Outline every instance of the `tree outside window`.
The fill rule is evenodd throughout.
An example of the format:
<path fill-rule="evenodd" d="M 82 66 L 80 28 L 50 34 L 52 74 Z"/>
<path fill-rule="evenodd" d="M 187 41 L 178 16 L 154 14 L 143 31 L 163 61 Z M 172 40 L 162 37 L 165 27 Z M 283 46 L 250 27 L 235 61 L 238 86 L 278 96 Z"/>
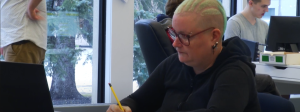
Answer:
<path fill-rule="evenodd" d="M 86 71 L 82 68 L 85 66 L 91 66 L 92 55 L 93 27 L 93 0 L 47 0 L 47 15 L 48 27 L 47 50 L 44 64 L 47 76 L 52 80 L 48 81 L 49 85 L 51 82 L 50 91 L 51 97 L 54 105 L 69 104 L 76 104 L 91 103 L 91 69 Z M 85 82 L 88 90 L 90 85 L 90 92 L 83 91 L 79 90 L 77 78 L 77 69 L 86 72 L 79 74 L 83 79 L 87 78 L 90 79 L 90 82 Z"/>

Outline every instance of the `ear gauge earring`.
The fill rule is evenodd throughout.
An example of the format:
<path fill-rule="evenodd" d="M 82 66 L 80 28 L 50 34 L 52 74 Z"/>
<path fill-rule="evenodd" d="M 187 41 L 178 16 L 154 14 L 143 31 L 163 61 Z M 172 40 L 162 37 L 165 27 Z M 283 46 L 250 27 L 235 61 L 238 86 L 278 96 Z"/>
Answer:
<path fill-rule="evenodd" d="M 217 47 L 218 43 L 217 41 L 216 44 L 212 46 L 213 51 L 216 47 Z"/>
<path fill-rule="evenodd" d="M 215 44 L 215 45 L 212 46 L 213 53 L 214 55 L 214 49 L 217 47 L 218 43 L 217 41 Z"/>

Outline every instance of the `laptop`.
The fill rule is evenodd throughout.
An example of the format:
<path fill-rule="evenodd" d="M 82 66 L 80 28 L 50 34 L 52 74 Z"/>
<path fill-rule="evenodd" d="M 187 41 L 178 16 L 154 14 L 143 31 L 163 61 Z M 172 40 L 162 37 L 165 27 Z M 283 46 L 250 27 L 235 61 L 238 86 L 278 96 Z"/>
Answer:
<path fill-rule="evenodd" d="M 0 62 L 0 112 L 54 112 L 54 111 L 46 78 L 44 67 L 43 65 L 33 64 L 18 63 L 6 62 Z"/>

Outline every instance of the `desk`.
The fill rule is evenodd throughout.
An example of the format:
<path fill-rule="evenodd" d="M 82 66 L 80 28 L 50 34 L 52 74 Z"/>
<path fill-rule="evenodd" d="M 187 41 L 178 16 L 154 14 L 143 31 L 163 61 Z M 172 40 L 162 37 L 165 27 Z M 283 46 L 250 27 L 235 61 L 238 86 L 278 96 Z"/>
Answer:
<path fill-rule="evenodd" d="M 261 74 L 267 74 L 271 76 L 275 82 L 278 89 L 281 94 L 300 94 L 300 65 L 289 65 L 285 66 L 281 65 L 276 65 L 277 66 L 281 68 L 276 68 L 275 65 L 268 65 L 268 64 L 261 63 L 257 62 L 253 62 L 255 65 L 256 63 L 256 73 Z"/>

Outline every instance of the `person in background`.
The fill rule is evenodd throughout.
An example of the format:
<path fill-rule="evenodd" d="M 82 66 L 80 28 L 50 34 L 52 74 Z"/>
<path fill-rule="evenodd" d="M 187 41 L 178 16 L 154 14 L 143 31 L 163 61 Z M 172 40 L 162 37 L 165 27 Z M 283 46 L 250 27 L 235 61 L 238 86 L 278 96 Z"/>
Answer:
<path fill-rule="evenodd" d="M 244 10 L 240 13 L 235 15 L 229 19 L 227 23 L 227 27 L 224 35 L 224 39 L 226 40 L 232 37 L 238 36 L 240 38 L 252 41 L 258 42 L 261 44 L 265 44 L 265 40 L 268 32 L 268 26 L 266 22 L 260 19 L 261 18 L 262 18 L 265 13 L 268 12 L 268 7 L 271 3 L 270 0 L 247 0 L 247 5 Z M 269 93 L 278 96 L 280 96 L 280 94 L 276 87 L 276 86 L 273 80 L 269 75 L 263 74 L 258 74 L 260 75 L 256 75 L 255 80 L 256 78 L 257 91 L 263 93 Z M 264 46 L 259 45 L 259 51 L 263 52 L 264 50 Z"/>
<path fill-rule="evenodd" d="M 157 15 L 156 19 L 158 23 L 159 22 L 165 30 L 171 43 L 173 43 L 175 39 L 174 34 L 171 33 L 171 31 L 170 33 L 168 29 L 172 26 L 172 20 L 174 13 L 176 9 L 184 0 L 168 0 L 165 7 L 166 14 L 161 14 Z"/>
<path fill-rule="evenodd" d="M 240 38 L 236 37 L 229 39 L 222 43 L 222 37 L 226 27 L 227 17 L 222 5 L 216 0 L 186 0 L 179 5 L 174 14 L 172 22 L 172 31 L 176 36 L 172 46 L 178 51 L 166 59 L 155 69 L 147 80 L 137 91 L 120 101 L 124 108 L 125 112 L 153 112 L 158 110 L 162 112 L 178 112 L 180 111 L 191 112 L 261 112 L 258 100 L 254 79 L 255 71 L 255 65 L 250 62 L 250 51 Z M 113 104 L 108 108 L 107 112 L 122 112 L 118 105 Z"/>
<path fill-rule="evenodd" d="M 45 57 L 46 48 L 47 44 L 47 20 L 46 0 L 1 0 L 1 52 L 4 57 L 5 61 L 11 62 L 30 63 L 38 64 L 42 64 Z"/>
<path fill-rule="evenodd" d="M 184 0 L 168 0 L 165 7 L 166 15 L 170 17 L 171 18 L 173 18 L 174 14 L 174 13 L 177 8 Z"/>
<path fill-rule="evenodd" d="M 237 36 L 243 39 L 249 40 L 252 41 L 259 42 L 259 44 L 265 44 L 265 40 L 268 32 L 268 26 L 266 22 L 260 19 L 261 18 L 263 17 L 266 12 L 268 12 L 268 6 L 270 5 L 271 1 L 272 0 L 247 0 L 247 5 L 242 12 L 231 17 L 228 21 L 227 25 L 227 29 L 225 32 L 224 40 L 228 39 L 232 37 Z M 264 50 L 264 46 L 259 45 L 259 51 L 263 52 Z"/>

